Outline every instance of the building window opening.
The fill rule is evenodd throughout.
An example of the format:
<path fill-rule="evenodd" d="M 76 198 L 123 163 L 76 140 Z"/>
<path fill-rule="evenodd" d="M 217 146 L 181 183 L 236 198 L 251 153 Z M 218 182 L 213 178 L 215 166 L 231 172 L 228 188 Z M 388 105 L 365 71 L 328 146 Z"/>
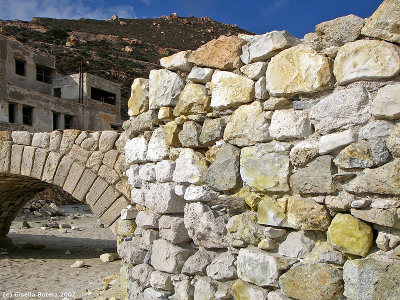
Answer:
<path fill-rule="evenodd" d="M 23 124 L 25 125 L 32 126 L 33 124 L 33 108 L 29 106 L 23 106 L 22 108 Z"/>
<path fill-rule="evenodd" d="M 72 129 L 73 127 L 73 116 L 69 115 L 64 115 L 64 128 L 67 129 Z"/>
<path fill-rule="evenodd" d="M 38 66 L 36 66 L 36 77 L 37 81 L 39 81 L 50 84 L 51 82 L 51 69 L 46 67 Z"/>
<path fill-rule="evenodd" d="M 16 117 L 15 119 L 16 113 L 16 104 L 14 103 L 8 103 L 9 120 L 9 123 L 16 123 Z"/>
<path fill-rule="evenodd" d="M 18 75 L 22 76 L 26 76 L 26 62 L 24 60 L 16 59 L 15 60 L 15 73 Z"/>
<path fill-rule="evenodd" d="M 122 127 L 118 125 L 114 124 L 110 124 L 110 126 L 112 130 L 116 130 L 117 131 L 122 130 Z"/>
<path fill-rule="evenodd" d="M 61 125 L 60 127 L 60 114 L 58 113 L 53 112 L 53 130 L 54 130 L 60 129 Z"/>
<path fill-rule="evenodd" d="M 116 105 L 116 95 L 113 93 L 102 90 L 97 88 L 91 87 L 91 99 L 103 102 L 108 104 L 115 105 Z"/>
<path fill-rule="evenodd" d="M 58 88 L 54 88 L 53 93 L 54 91 L 54 97 L 62 98 L 61 97 L 61 89 L 59 86 Z"/>

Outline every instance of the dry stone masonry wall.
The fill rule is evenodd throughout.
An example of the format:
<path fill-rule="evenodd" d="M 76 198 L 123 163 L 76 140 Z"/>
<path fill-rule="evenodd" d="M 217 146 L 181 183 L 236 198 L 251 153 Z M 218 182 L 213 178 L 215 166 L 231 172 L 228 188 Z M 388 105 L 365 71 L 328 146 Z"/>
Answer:
<path fill-rule="evenodd" d="M 114 131 L 92 132 L 73 130 L 33 133 L 25 131 L 0 131 L 0 239 L 7 234 L 11 223 L 23 205 L 37 193 L 50 185 L 58 186 L 78 200 L 88 204 L 96 216 L 115 231 L 116 221 L 119 217 L 121 209 L 129 205 L 130 190 L 127 179 L 123 174 L 125 162 L 124 152 L 123 148 L 126 142 L 126 135 Z"/>
<path fill-rule="evenodd" d="M 124 209 L 118 226 L 119 242 L 118 251 L 124 262 L 121 272 L 128 299 L 196 299 L 252 299 L 256 300 L 313 299 L 400 299 L 400 121 L 400 50 L 399 46 L 400 4 L 399 0 L 386 0 L 368 20 L 351 15 L 317 25 L 315 33 L 307 34 L 302 41 L 283 31 L 274 31 L 263 35 L 222 37 L 206 44 L 194 51 L 185 51 L 160 60 L 164 69 L 151 71 L 149 79 L 137 79 L 133 82 L 129 108 L 130 119 L 123 124 L 128 141 L 125 146 L 126 172 L 131 190 L 132 206 Z"/>

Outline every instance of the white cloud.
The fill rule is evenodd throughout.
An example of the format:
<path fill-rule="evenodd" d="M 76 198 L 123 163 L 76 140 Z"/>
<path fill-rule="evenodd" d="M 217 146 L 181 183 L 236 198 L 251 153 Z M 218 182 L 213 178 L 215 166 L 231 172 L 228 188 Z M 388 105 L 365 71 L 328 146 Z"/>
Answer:
<path fill-rule="evenodd" d="M 104 19 L 108 19 L 115 14 L 120 17 L 125 18 L 136 18 L 137 15 L 132 6 L 125 5 L 109 6 L 100 5 L 93 7 L 91 7 L 80 0 L 66 0 L 62 1 L 52 0 L 0 0 L 0 4 L 1 8 L 0 13 L 0 19 L 14 19 L 29 20 L 33 17 L 44 17 L 70 19 L 76 19 L 83 18 L 103 20 Z"/>

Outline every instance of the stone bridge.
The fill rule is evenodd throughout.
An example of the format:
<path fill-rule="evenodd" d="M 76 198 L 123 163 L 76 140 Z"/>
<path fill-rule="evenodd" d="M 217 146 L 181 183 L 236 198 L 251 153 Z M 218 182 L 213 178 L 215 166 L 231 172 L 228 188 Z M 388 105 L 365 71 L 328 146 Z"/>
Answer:
<path fill-rule="evenodd" d="M 129 203 L 130 192 L 127 179 L 123 177 L 125 158 L 123 151 L 125 143 L 125 135 L 114 131 L 91 132 L 75 130 L 58 131 L 37 133 L 30 133 L 26 131 L 0 131 L 0 239 L 8 233 L 11 224 L 21 208 L 37 193 L 52 185 L 58 186 L 78 200 L 88 204 L 94 213 L 103 223 L 114 231 L 122 208 L 126 207 Z"/>

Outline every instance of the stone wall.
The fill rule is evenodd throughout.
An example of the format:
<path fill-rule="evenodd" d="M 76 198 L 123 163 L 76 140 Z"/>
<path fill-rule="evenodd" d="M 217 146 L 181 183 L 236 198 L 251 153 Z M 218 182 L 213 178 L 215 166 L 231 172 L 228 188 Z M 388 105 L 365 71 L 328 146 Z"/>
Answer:
<path fill-rule="evenodd" d="M 307 34 L 302 41 L 283 31 L 276 31 L 257 36 L 221 37 L 206 44 L 195 51 L 185 51 L 160 60 L 164 69 L 151 71 L 149 79 L 135 79 L 128 108 L 131 119 L 123 124 L 128 140 L 125 146 L 128 182 L 132 188 L 131 195 L 132 207 L 124 209 L 118 226 L 119 242 L 118 251 L 123 260 L 122 279 L 129 299 L 326 299 L 400 299 L 400 222 L 399 218 L 400 172 L 400 61 L 399 36 L 396 29 L 400 23 L 400 4 L 394 0 L 385 1 L 367 21 L 351 15 L 317 25 L 315 33 Z"/>

